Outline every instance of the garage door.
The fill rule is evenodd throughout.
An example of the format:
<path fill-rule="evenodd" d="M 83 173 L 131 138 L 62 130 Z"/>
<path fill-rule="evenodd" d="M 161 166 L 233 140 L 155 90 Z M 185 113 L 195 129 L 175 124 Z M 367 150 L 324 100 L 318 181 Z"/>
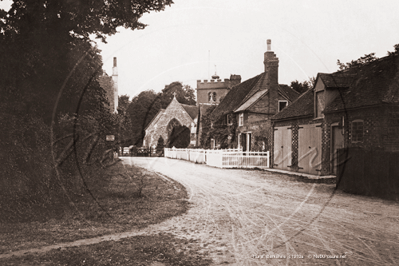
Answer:
<path fill-rule="evenodd" d="M 299 171 L 302 172 L 312 174 L 319 174 L 321 170 L 321 162 L 322 148 L 321 141 L 322 133 L 321 124 L 314 124 L 312 125 L 303 125 L 299 126 L 298 137 L 298 161 Z"/>
<path fill-rule="evenodd" d="M 292 132 L 290 127 L 275 127 L 274 134 L 274 151 L 273 149 L 274 158 L 273 163 L 274 163 L 273 167 L 278 169 L 289 170 L 291 169 L 287 166 L 291 166 L 292 158 L 292 154 L 291 150 L 292 144 Z"/>

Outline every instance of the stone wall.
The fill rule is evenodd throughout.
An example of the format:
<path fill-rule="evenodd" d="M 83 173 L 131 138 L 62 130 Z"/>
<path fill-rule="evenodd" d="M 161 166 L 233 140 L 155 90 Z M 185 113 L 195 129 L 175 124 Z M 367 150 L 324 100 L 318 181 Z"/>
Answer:
<path fill-rule="evenodd" d="M 144 140 L 145 140 L 144 146 L 149 147 L 156 146 L 158 140 L 160 136 L 162 136 L 166 144 L 168 140 L 168 126 L 171 121 L 178 121 L 178 124 L 185 126 L 190 129 L 190 133 L 192 128 L 195 124 L 193 120 L 187 113 L 178 101 L 174 98 L 167 108 L 165 110 L 159 117 L 158 119 L 154 119 L 151 123 L 147 128 Z M 196 135 L 191 133 L 191 141 L 196 139 Z"/>

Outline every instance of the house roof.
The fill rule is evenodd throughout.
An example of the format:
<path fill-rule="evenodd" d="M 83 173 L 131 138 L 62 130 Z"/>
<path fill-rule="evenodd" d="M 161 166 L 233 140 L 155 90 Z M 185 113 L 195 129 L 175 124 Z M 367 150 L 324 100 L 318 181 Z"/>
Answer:
<path fill-rule="evenodd" d="M 193 120 L 198 116 L 198 107 L 194 105 L 190 105 L 182 104 L 181 105 L 184 109 L 189 115 Z"/>
<path fill-rule="evenodd" d="M 233 112 L 237 112 L 244 111 L 250 107 L 260 99 L 264 95 L 269 91 L 265 90 L 262 90 L 257 92 L 250 98 L 240 106 Z"/>
<path fill-rule="evenodd" d="M 240 106 L 241 102 L 254 87 L 260 79 L 262 75 L 258 75 L 239 84 L 233 87 L 226 95 L 219 105 L 215 109 L 212 113 L 211 120 L 233 111 Z"/>
<path fill-rule="evenodd" d="M 237 112 L 246 110 L 249 108 L 265 95 L 269 92 L 265 89 L 265 82 L 266 74 L 265 72 L 261 74 L 245 81 L 233 87 L 228 93 L 223 100 L 219 105 L 213 112 L 211 118 L 215 119 L 223 115 L 233 111 Z M 300 94 L 287 85 L 279 84 L 278 92 L 290 101 L 293 101 L 298 98 Z"/>
<path fill-rule="evenodd" d="M 324 73 L 319 73 L 317 78 L 319 78 L 323 81 L 324 85 L 328 88 L 346 88 L 350 87 L 354 80 L 356 76 L 356 74 L 350 73 L 341 72 L 337 72 L 337 73 L 328 74 Z"/>
<path fill-rule="evenodd" d="M 279 84 L 279 92 L 284 96 L 290 101 L 292 102 L 296 100 L 300 95 L 300 93 L 293 89 L 289 86 L 284 84 Z"/>
<path fill-rule="evenodd" d="M 287 119 L 313 115 L 314 111 L 314 104 L 313 89 L 310 89 L 304 93 L 296 99 L 296 100 L 286 107 L 280 112 L 273 116 L 273 120 Z"/>
<path fill-rule="evenodd" d="M 356 72 L 356 75 L 353 79 L 348 89 L 341 90 L 341 97 L 338 97 L 325 107 L 324 111 L 325 113 L 347 109 L 375 105 L 385 103 L 399 103 L 399 56 L 392 55 L 379 59 L 359 68 L 355 68 Z"/>
<path fill-rule="evenodd" d="M 325 113 L 361 107 L 373 106 L 384 103 L 392 103 L 399 104 L 399 56 L 392 55 L 377 60 L 363 66 L 337 72 L 331 74 L 319 73 L 317 78 L 322 80 L 327 89 L 336 89 L 340 91 L 340 96 L 336 97 L 329 105 L 325 107 L 324 112 Z M 293 119 L 305 116 L 312 116 L 314 113 L 314 101 L 313 88 L 301 95 L 296 101 L 295 101 L 273 117 L 273 120 Z"/>

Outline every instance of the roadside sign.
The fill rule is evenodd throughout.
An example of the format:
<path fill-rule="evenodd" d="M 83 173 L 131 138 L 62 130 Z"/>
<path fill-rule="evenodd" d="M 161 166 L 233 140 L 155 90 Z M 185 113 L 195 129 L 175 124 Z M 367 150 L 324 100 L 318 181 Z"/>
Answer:
<path fill-rule="evenodd" d="M 113 135 L 106 135 L 106 141 L 114 141 L 115 140 L 115 136 Z"/>

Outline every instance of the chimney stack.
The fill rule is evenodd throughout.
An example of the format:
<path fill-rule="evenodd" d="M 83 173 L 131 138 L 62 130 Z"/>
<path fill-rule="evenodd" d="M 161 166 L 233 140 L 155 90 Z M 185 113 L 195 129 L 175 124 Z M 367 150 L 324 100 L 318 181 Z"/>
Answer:
<path fill-rule="evenodd" d="M 117 59 L 115 56 L 113 59 L 112 79 L 113 83 L 114 101 L 113 108 L 114 113 L 117 113 L 118 101 L 118 74 L 117 63 Z"/>
<path fill-rule="evenodd" d="M 278 73 L 279 59 L 278 59 L 273 51 L 271 51 L 271 41 L 269 38 L 267 41 L 267 50 L 264 54 L 264 67 L 267 79 L 267 83 L 271 85 L 278 85 Z"/>

